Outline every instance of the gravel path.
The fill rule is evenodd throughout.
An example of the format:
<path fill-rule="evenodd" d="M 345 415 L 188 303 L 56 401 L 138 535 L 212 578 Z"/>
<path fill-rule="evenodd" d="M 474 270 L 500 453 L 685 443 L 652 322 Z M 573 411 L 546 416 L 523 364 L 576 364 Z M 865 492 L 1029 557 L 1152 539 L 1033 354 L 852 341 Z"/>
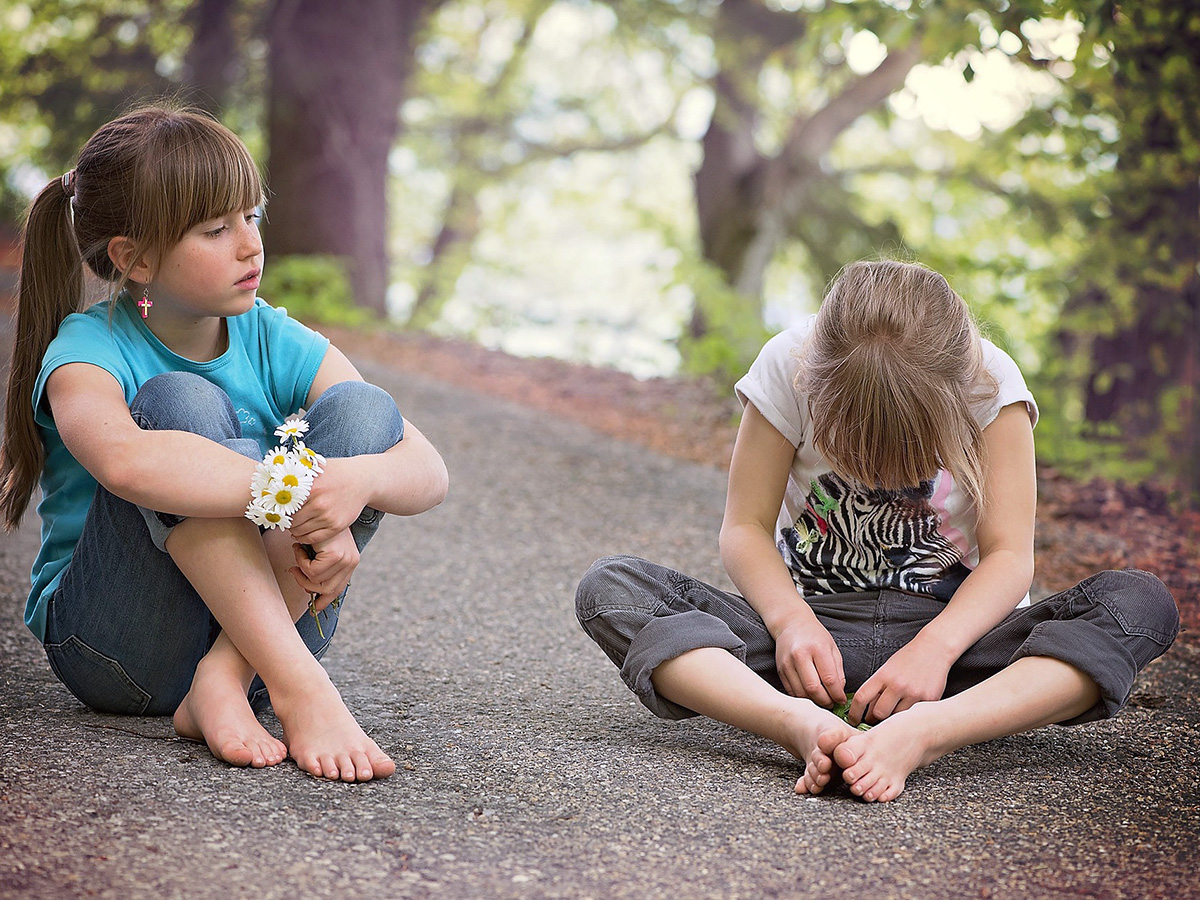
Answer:
<path fill-rule="evenodd" d="M 1200 897 L 1195 871 L 1200 834 L 1200 644 L 1179 644 L 1142 676 L 1133 705 L 1115 721 L 1018 736 L 962 751 L 911 777 L 907 792 L 892 805 L 868 806 L 841 790 L 816 799 L 791 793 L 798 769 L 785 754 L 764 742 L 710 722 L 661 723 L 642 709 L 620 683 L 615 670 L 575 624 L 571 601 L 576 580 L 594 557 L 629 550 L 720 582 L 715 550 L 725 479 L 718 469 L 673 460 L 507 403 L 362 361 L 364 373 L 393 392 L 402 408 L 443 451 L 451 471 L 451 496 L 441 508 L 412 520 L 388 519 L 354 578 L 354 593 L 326 665 L 361 722 L 400 765 L 395 778 L 359 787 L 316 783 L 287 763 L 270 770 L 233 770 L 213 760 L 202 746 L 176 739 L 167 720 L 107 717 L 87 712 L 58 685 L 20 618 L 37 536 L 32 524 L 0 539 L 0 590 L 6 625 L 0 640 L 0 898 L 424 898 L 883 898 Z"/>

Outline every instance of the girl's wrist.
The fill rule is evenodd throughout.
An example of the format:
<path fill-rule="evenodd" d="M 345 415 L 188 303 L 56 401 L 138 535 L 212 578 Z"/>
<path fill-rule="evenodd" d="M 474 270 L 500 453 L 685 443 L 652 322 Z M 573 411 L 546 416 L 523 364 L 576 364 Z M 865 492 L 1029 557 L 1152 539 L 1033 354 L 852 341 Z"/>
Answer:
<path fill-rule="evenodd" d="M 797 626 L 806 627 L 820 624 L 814 612 L 799 593 L 784 599 L 777 599 L 768 610 L 759 612 L 768 631 L 775 640 L 788 628 Z"/>
<path fill-rule="evenodd" d="M 916 634 L 909 645 L 920 650 L 923 659 L 938 663 L 948 671 L 966 649 L 931 627 L 932 622 Z"/>

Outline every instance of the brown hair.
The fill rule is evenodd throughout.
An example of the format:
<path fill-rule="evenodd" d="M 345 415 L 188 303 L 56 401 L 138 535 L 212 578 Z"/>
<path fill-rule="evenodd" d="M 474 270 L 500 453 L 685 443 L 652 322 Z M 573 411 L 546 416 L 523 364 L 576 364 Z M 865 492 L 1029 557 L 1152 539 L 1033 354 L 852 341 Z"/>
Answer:
<path fill-rule="evenodd" d="M 84 308 L 83 262 L 100 278 L 111 283 L 110 303 L 125 286 L 128 271 L 144 259 L 159 260 L 199 223 L 260 204 L 265 196 L 261 175 L 243 143 L 232 132 L 201 112 L 160 105 L 130 111 L 99 129 L 82 148 L 74 171 L 46 185 L 31 204 L 23 229 L 16 334 L 7 390 L 4 443 L 0 451 L 0 514 L 7 530 L 17 527 L 45 462 L 30 400 L 44 353 L 66 315 Z M 108 254 L 108 245 L 113 237 L 128 237 L 135 250 L 126 272 L 119 271 Z"/>
<path fill-rule="evenodd" d="M 840 473 L 867 485 L 893 490 L 913 487 L 947 468 L 979 507 L 983 502 L 983 450 L 981 430 L 972 413 L 972 406 L 996 395 L 997 385 L 984 364 L 980 334 L 966 304 L 941 275 L 919 264 L 895 261 L 866 261 L 850 264 L 836 278 L 824 300 L 802 354 L 804 362 L 797 386 L 807 392 L 813 423 L 813 444 Z"/>

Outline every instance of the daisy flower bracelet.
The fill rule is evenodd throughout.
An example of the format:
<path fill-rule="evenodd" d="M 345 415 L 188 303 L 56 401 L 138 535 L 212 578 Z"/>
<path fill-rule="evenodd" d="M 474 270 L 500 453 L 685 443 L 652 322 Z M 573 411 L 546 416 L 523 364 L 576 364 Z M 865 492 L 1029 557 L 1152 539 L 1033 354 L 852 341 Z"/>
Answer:
<path fill-rule="evenodd" d="M 265 455 L 262 461 L 257 465 L 250 484 L 250 499 L 244 516 L 264 528 L 290 528 L 293 517 L 307 500 L 316 477 L 322 472 L 325 459 L 303 443 L 302 438 L 308 428 L 308 422 L 298 416 L 291 416 L 273 432 L 280 440 L 280 444 Z"/>

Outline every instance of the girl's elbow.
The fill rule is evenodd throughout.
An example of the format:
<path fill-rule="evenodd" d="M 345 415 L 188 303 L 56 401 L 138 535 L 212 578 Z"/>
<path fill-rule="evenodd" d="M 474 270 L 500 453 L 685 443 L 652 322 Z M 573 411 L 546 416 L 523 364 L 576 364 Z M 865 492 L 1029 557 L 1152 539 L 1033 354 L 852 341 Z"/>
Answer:
<path fill-rule="evenodd" d="M 719 532 L 718 541 L 719 558 L 727 570 L 731 563 L 738 555 L 742 545 L 741 536 L 739 530 L 728 522 L 724 522 Z"/>
<path fill-rule="evenodd" d="M 97 465 L 91 473 L 94 479 L 110 493 L 124 500 L 138 503 L 138 488 L 145 484 L 145 474 L 136 463 L 134 454 L 117 453 L 109 455 Z"/>
<path fill-rule="evenodd" d="M 448 471 L 440 455 L 435 452 L 427 461 L 420 476 L 416 492 L 412 495 L 415 500 L 415 508 L 406 512 L 410 514 L 418 514 L 439 506 L 447 497 L 449 486 Z"/>
<path fill-rule="evenodd" d="M 430 499 L 430 509 L 439 505 L 447 498 L 449 487 L 448 471 L 444 463 L 439 456 L 430 479 L 429 489 Z"/>

